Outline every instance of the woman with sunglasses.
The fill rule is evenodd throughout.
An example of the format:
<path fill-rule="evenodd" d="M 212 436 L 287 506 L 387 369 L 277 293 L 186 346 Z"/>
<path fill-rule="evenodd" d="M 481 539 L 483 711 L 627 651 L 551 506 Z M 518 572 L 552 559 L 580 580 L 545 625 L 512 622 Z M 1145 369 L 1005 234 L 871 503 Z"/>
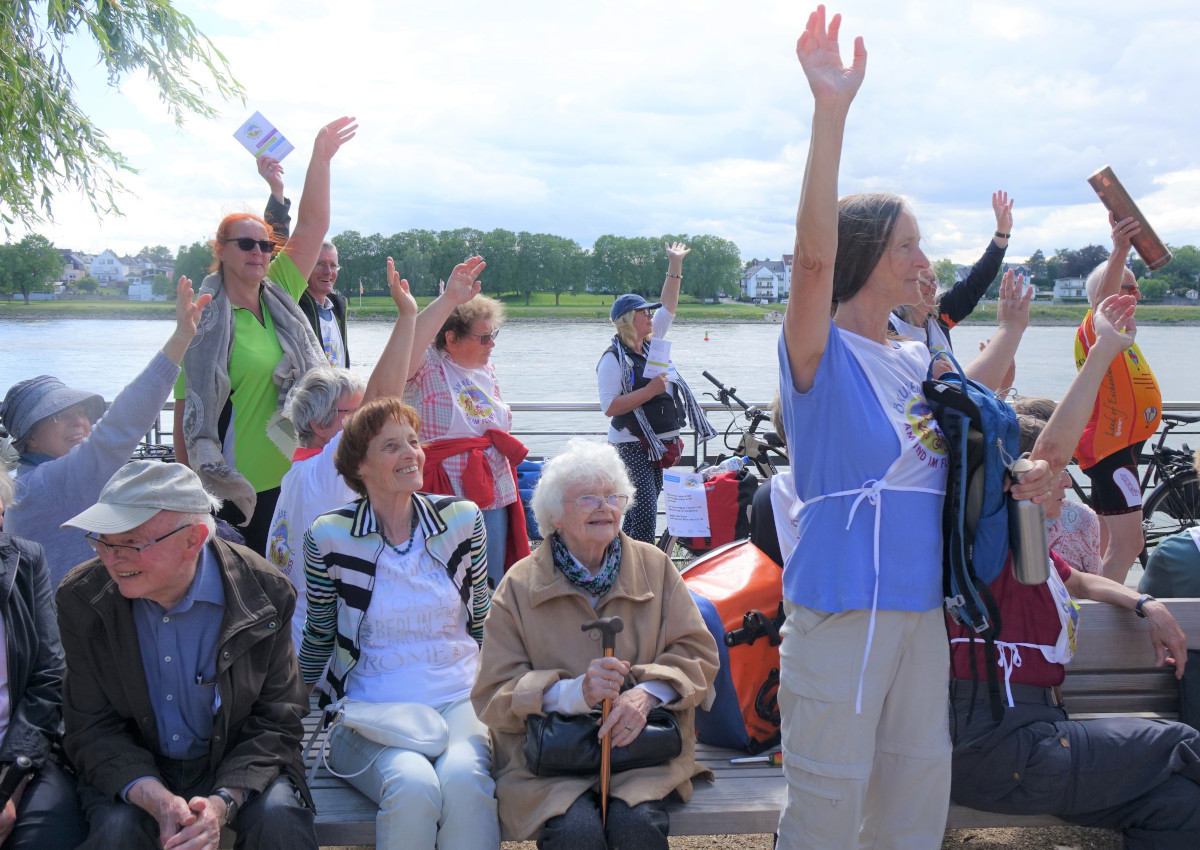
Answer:
<path fill-rule="evenodd" d="M 182 276 L 177 284 L 176 325 L 170 338 L 143 371 L 118 394 L 106 412 L 104 398 L 90 391 L 68 387 L 56 378 L 45 374 L 22 381 L 9 388 L 0 407 L 0 419 L 10 433 L 20 460 L 16 472 L 16 501 L 7 506 L 8 531 L 43 545 L 52 588 L 57 586 L 71 568 L 95 556 L 79 530 L 59 528 L 63 522 L 94 503 L 107 480 L 126 462 L 156 421 L 179 373 L 182 361 L 210 297 L 206 294 L 194 299 L 191 281 Z"/>
<path fill-rule="evenodd" d="M 516 466 L 528 455 L 525 446 L 511 434 L 511 409 L 502 399 L 490 357 L 505 317 L 503 303 L 480 294 L 479 275 L 487 265 L 478 255 L 456 266 L 445 284 L 444 292 L 418 315 L 404 400 L 420 415 L 420 438 L 425 444 L 424 492 L 459 496 L 474 501 L 483 511 L 487 534 L 487 568 L 489 581 L 495 586 L 503 576 L 505 568 L 530 553 L 524 513 L 516 483 Z"/>
<path fill-rule="evenodd" d="M 649 303 L 639 294 L 623 294 L 614 301 L 609 317 L 617 331 L 596 367 L 601 409 L 611 420 L 608 439 L 615 447 L 633 481 L 636 493 L 633 505 L 625 515 L 622 528 L 629 537 L 644 542 L 654 542 L 658 497 L 663 485 L 663 469 L 675 465 L 683 448 L 679 433 L 688 418 L 703 441 L 716 433 L 697 405 L 691 391 L 673 367 L 648 378 L 644 375 L 651 338 L 665 339 L 673 321 L 681 286 L 683 258 L 691 251 L 682 241 L 665 245 L 669 263 L 658 303 Z"/>
<path fill-rule="evenodd" d="M 220 516 L 241 528 L 246 544 L 261 555 L 265 553 L 269 525 L 283 475 L 288 471 L 296 443 L 291 427 L 281 416 L 289 389 L 307 370 L 329 364 L 298 302 L 306 290 L 329 224 L 330 162 L 342 144 L 352 139 L 358 126 L 345 116 L 323 127 L 317 134 L 293 233 L 273 260 L 269 227 L 257 215 L 234 213 L 223 218 L 212 241 L 213 262 L 199 292 L 213 296 L 183 363 L 184 373 L 176 385 L 175 429 L 177 458 L 195 469 L 210 492 L 227 502 Z"/>

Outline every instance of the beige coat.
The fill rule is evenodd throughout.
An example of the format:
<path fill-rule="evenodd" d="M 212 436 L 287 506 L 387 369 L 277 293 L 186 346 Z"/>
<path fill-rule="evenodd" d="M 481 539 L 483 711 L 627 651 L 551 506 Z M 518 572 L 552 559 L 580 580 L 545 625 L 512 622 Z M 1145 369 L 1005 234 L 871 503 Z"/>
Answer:
<path fill-rule="evenodd" d="M 472 699 L 478 717 L 491 728 L 493 765 L 500 819 L 509 838 L 529 841 L 547 820 L 563 813 L 586 789 L 598 787 L 598 778 L 536 777 L 528 770 L 522 750 L 527 716 L 541 713 L 543 692 L 557 681 L 582 675 L 591 661 L 603 654 L 598 633 L 581 631 L 580 624 L 598 617 L 621 616 L 625 629 L 616 635 L 615 656 L 630 663 L 634 682 L 660 680 L 670 684 L 680 697 L 667 706 L 677 713 L 683 740 L 683 753 L 669 763 L 612 775 L 611 794 L 632 806 L 677 791 L 685 801 L 691 797 L 691 777 L 707 773 L 694 760 L 694 707 L 711 704 L 710 689 L 718 667 L 717 647 L 677 570 L 663 552 L 621 534 L 623 554 L 616 583 L 593 610 L 589 598 L 554 568 L 548 543 L 513 566 L 497 589 L 484 628 L 484 637 Z"/>

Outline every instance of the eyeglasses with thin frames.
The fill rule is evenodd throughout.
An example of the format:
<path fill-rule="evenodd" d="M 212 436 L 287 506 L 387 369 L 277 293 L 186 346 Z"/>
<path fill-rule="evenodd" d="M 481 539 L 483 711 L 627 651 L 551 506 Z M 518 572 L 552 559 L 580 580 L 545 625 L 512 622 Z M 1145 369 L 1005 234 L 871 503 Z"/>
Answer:
<path fill-rule="evenodd" d="M 146 543 L 133 545 L 121 544 L 111 544 L 101 540 L 97 534 L 90 532 L 86 533 L 85 537 L 91 547 L 100 555 L 120 554 L 130 558 L 140 557 L 145 550 L 159 543 L 175 534 L 193 526 L 189 524 L 177 528 L 160 537 Z"/>
<path fill-rule="evenodd" d="M 271 253 L 272 245 L 269 240 L 258 240 L 248 237 L 242 237 L 238 238 L 230 238 L 222 240 L 223 243 L 236 243 L 238 248 L 245 252 L 250 252 L 257 246 L 263 254 L 267 254 Z"/>
<path fill-rule="evenodd" d="M 325 261 L 318 261 L 315 268 L 324 269 L 331 272 L 336 272 L 340 270 L 341 266 L 335 263 L 332 264 Z"/>
<path fill-rule="evenodd" d="M 486 345 L 490 342 L 495 343 L 500 333 L 500 329 L 497 329 L 489 334 L 477 334 L 465 333 L 461 335 L 468 338 L 476 339 L 481 345 Z"/>
<path fill-rule="evenodd" d="M 625 494 L 610 494 L 606 496 L 592 495 L 585 495 L 573 500 L 577 504 L 586 510 L 593 511 L 600 509 L 605 503 L 609 506 L 619 510 L 623 509 L 628 502 L 630 497 Z"/>
<path fill-rule="evenodd" d="M 49 417 L 54 423 L 59 424 L 66 422 L 70 422 L 76 419 L 89 419 L 87 410 L 83 405 L 77 405 L 54 414 Z"/>

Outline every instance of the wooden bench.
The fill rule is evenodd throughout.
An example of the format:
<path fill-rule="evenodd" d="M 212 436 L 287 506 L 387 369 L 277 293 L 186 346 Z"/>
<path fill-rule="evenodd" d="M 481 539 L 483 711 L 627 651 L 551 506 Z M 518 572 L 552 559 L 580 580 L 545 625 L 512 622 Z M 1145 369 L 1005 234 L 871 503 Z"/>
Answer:
<path fill-rule="evenodd" d="M 1083 602 L 1078 637 L 1078 650 L 1062 689 L 1066 706 L 1075 720 L 1111 715 L 1175 719 L 1178 715 L 1178 697 L 1172 668 L 1155 668 L 1147 623 L 1127 611 L 1103 604 Z M 744 753 L 699 745 L 697 758 L 716 775 L 712 783 L 697 781 L 691 802 L 670 805 L 671 833 L 677 835 L 774 833 L 785 793 L 781 767 L 730 764 L 728 760 Z M 317 833 L 321 845 L 373 845 L 376 806 L 346 783 L 321 769 L 311 787 L 318 808 Z M 1062 825 L 1052 816 L 1019 816 L 988 813 L 951 804 L 947 825 L 950 829 Z M 1165 600 L 1187 635 L 1192 648 L 1200 648 L 1200 599 Z M 316 726 L 316 712 L 307 720 L 310 727 Z"/>

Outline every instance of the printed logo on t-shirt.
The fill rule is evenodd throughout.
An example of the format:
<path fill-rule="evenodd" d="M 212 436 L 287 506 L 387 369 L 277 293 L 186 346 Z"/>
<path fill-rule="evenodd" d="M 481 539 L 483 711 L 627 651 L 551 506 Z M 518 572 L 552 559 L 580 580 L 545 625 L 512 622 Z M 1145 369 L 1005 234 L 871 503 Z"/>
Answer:
<path fill-rule="evenodd" d="M 913 448 L 916 457 L 932 469 L 948 467 L 948 445 L 934 417 L 932 410 L 920 392 L 919 386 L 913 381 L 906 386 L 899 387 L 896 392 L 895 410 L 904 416 L 904 431 Z"/>
<path fill-rule="evenodd" d="M 291 569 L 291 563 L 290 552 L 287 546 L 289 527 L 286 511 L 281 511 L 279 520 L 271 531 L 268 541 L 267 554 L 270 561 L 286 575 L 290 575 Z"/>
<path fill-rule="evenodd" d="M 479 425 L 492 421 L 495 415 L 495 407 L 490 399 L 475 383 L 464 379 L 453 388 L 453 392 L 459 406 L 468 421 L 473 425 Z"/>

